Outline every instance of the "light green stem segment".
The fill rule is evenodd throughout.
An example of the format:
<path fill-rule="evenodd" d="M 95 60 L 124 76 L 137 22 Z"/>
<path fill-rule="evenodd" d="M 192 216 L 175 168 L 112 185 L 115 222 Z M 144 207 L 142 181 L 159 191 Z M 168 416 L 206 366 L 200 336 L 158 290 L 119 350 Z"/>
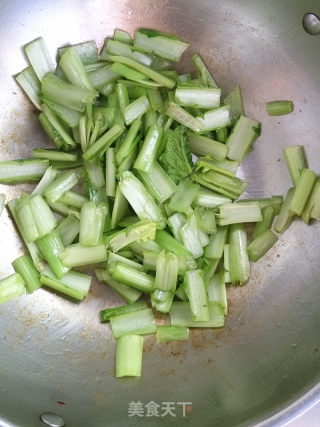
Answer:
<path fill-rule="evenodd" d="M 134 334 L 130 334 L 121 337 L 117 339 L 116 358 L 116 378 L 129 377 L 140 377 L 142 368 L 143 344 L 143 336 Z"/>
<path fill-rule="evenodd" d="M 278 101 L 271 101 L 266 104 L 266 108 L 268 113 L 270 116 L 274 116 L 285 115 L 290 113 L 293 112 L 294 108 L 293 102 L 289 100 L 280 100 Z"/>
<path fill-rule="evenodd" d="M 1 304 L 10 300 L 25 293 L 25 283 L 22 277 L 19 273 L 15 273 L 1 280 L 0 281 L 0 304 Z"/>
<path fill-rule="evenodd" d="M 289 208 L 293 214 L 301 216 L 309 197 L 311 193 L 315 182 L 317 178 L 316 174 L 310 169 L 302 169 L 301 174 L 298 181 L 293 193 L 291 202 Z"/>
<path fill-rule="evenodd" d="M 188 328 L 184 326 L 176 326 L 164 325 L 162 326 L 158 326 L 157 329 L 157 342 L 160 343 L 172 341 L 176 341 L 187 340 L 189 339 L 189 328 Z"/>
<path fill-rule="evenodd" d="M 32 261 L 31 257 L 28 255 L 23 255 L 13 261 L 12 265 L 15 271 L 20 274 L 24 281 L 28 292 L 31 293 L 33 292 L 41 286 L 40 280 L 40 276 Z"/>
<path fill-rule="evenodd" d="M 248 255 L 251 261 L 257 261 L 269 251 L 273 245 L 277 242 L 278 238 L 271 230 L 266 230 L 266 231 L 259 235 L 253 240 L 251 242 L 248 246 L 247 249 Z"/>

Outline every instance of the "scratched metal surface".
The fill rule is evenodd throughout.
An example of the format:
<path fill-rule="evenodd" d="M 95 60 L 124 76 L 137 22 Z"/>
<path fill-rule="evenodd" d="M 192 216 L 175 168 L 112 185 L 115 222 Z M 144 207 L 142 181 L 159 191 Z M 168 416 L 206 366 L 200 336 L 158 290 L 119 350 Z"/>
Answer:
<path fill-rule="evenodd" d="M 314 385 L 313 400 L 317 398 L 320 361 L 320 256 L 319 224 L 308 227 L 296 221 L 263 260 L 252 266 L 252 276 L 247 286 L 228 289 L 230 312 L 223 330 L 192 331 L 190 342 L 157 345 L 153 336 L 145 339 L 142 379 L 114 380 L 115 344 L 108 326 L 99 324 L 98 310 L 122 302 L 102 284 L 94 283 L 87 300 L 79 305 L 42 289 L 33 294 L 0 306 L 0 426 L 40 427 L 39 414 L 47 410 L 61 414 L 69 427 L 92 427 L 148 425 L 223 426 L 246 425 L 266 419 L 293 402 L 292 409 L 282 418 L 277 416 L 265 425 L 279 425 L 296 411 L 304 410 L 310 402 L 310 397 L 293 404 Z M 195 50 L 203 55 L 226 92 L 238 84 L 242 86 L 247 114 L 262 122 L 262 134 L 241 168 L 241 175 L 250 182 L 248 196 L 261 196 L 284 193 L 290 184 L 281 149 L 291 144 L 304 144 L 311 167 L 320 171 L 319 133 L 320 59 L 318 53 L 320 38 L 308 36 L 302 29 L 301 20 L 305 12 L 319 13 L 319 2 L 284 0 L 206 1 L 178 0 L 158 2 L 147 0 L 89 1 L 77 0 L 1 0 L 0 29 L 0 159 L 19 158 L 30 155 L 32 147 L 47 146 L 48 142 L 38 125 L 36 114 L 11 77 L 27 65 L 21 50 L 22 45 L 40 35 L 44 36 L 53 56 L 57 46 L 96 38 L 99 45 L 117 27 L 133 32 L 137 26 L 147 26 L 175 33 L 193 44 L 182 66 L 186 71 L 190 65 L 190 53 Z M 143 402 L 191 401 L 193 409 L 185 418 L 128 418 L 128 403 L 139 400 Z M 0 221 L 0 277 L 13 272 L 10 263 L 25 251 L 8 215 L 5 211 Z M 292 99 L 295 104 L 295 113 L 280 118 L 268 117 L 265 111 L 265 102 L 273 99 Z M 9 200 L 32 185 L 13 187 L 0 185 L 0 192 L 5 192 Z"/>

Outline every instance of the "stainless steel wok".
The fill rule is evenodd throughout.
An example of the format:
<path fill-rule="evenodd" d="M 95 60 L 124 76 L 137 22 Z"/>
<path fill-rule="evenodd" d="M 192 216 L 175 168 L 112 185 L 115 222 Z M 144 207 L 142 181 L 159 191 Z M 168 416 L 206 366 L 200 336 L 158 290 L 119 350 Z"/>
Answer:
<path fill-rule="evenodd" d="M 122 303 L 104 284 L 94 283 L 86 301 L 78 304 L 43 289 L 0 306 L 0 426 L 34 427 L 43 425 L 39 417 L 42 412 L 60 413 L 69 427 L 112 427 L 142 425 L 212 426 L 261 425 L 280 425 L 320 399 L 320 223 L 308 226 L 296 220 L 275 246 L 260 262 L 253 265 L 250 282 L 244 287 L 233 287 L 228 290 L 230 311 L 225 328 L 218 330 L 192 330 L 190 342 L 157 345 L 153 336 L 145 339 L 142 379 L 115 380 L 114 375 L 115 344 L 108 326 L 99 324 L 98 313 L 100 309 Z M 5 159 L 28 157 L 35 146 L 50 146 L 37 121 L 37 115 L 11 76 L 26 66 L 21 46 L 40 35 L 44 37 L 53 55 L 57 46 L 93 39 L 101 45 L 106 35 L 112 35 L 114 28 L 122 28 L 132 33 L 137 26 L 149 27 L 171 32 L 192 43 L 181 68 L 189 70 L 191 52 L 199 51 L 210 66 L 217 80 L 226 92 L 241 84 L 247 114 L 262 122 L 262 134 L 241 168 L 241 175 L 251 184 L 247 194 L 254 197 L 283 194 L 291 184 L 281 150 L 290 144 L 304 144 L 311 167 L 320 172 L 320 57 L 319 53 L 320 37 L 308 35 L 301 24 L 304 13 L 320 13 L 318 0 L 197 0 L 85 0 L 0 0 L 0 158 Z M 10 262 L 25 251 L 9 215 L 5 211 L 0 221 L 0 277 L 12 273 Z M 129 402 L 175 402 L 177 417 L 128 417 Z M 294 114 L 277 118 L 266 115 L 265 102 L 273 99 L 293 99 L 295 106 Z M 29 184 L 13 187 L 0 185 L 0 192 L 6 192 L 8 200 L 33 187 Z M 185 418 L 176 402 L 191 402 Z"/>

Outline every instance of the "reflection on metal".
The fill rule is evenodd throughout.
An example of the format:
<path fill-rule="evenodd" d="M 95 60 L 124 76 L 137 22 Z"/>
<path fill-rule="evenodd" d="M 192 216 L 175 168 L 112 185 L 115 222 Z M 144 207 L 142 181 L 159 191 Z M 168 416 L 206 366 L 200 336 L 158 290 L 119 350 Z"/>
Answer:
<path fill-rule="evenodd" d="M 49 412 L 45 413 L 40 414 L 40 418 L 42 422 L 50 427 L 64 427 L 65 425 L 64 419 L 59 415 Z"/>
<path fill-rule="evenodd" d="M 320 20 L 318 16 L 312 13 L 308 13 L 304 15 L 302 22 L 303 27 L 306 32 L 311 35 L 316 35 L 320 34 Z"/>

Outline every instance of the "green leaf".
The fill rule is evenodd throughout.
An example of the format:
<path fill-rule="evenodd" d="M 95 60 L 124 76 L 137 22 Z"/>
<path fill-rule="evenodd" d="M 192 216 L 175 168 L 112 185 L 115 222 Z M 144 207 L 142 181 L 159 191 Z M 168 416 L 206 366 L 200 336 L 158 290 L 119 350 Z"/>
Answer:
<path fill-rule="evenodd" d="M 173 180 L 176 183 L 190 174 L 192 170 L 192 159 L 187 135 L 186 134 L 186 128 L 183 126 L 178 126 L 173 130 L 168 130 L 166 137 L 166 144 L 165 149 L 161 156 L 160 155 L 159 161 L 167 173 Z"/>

